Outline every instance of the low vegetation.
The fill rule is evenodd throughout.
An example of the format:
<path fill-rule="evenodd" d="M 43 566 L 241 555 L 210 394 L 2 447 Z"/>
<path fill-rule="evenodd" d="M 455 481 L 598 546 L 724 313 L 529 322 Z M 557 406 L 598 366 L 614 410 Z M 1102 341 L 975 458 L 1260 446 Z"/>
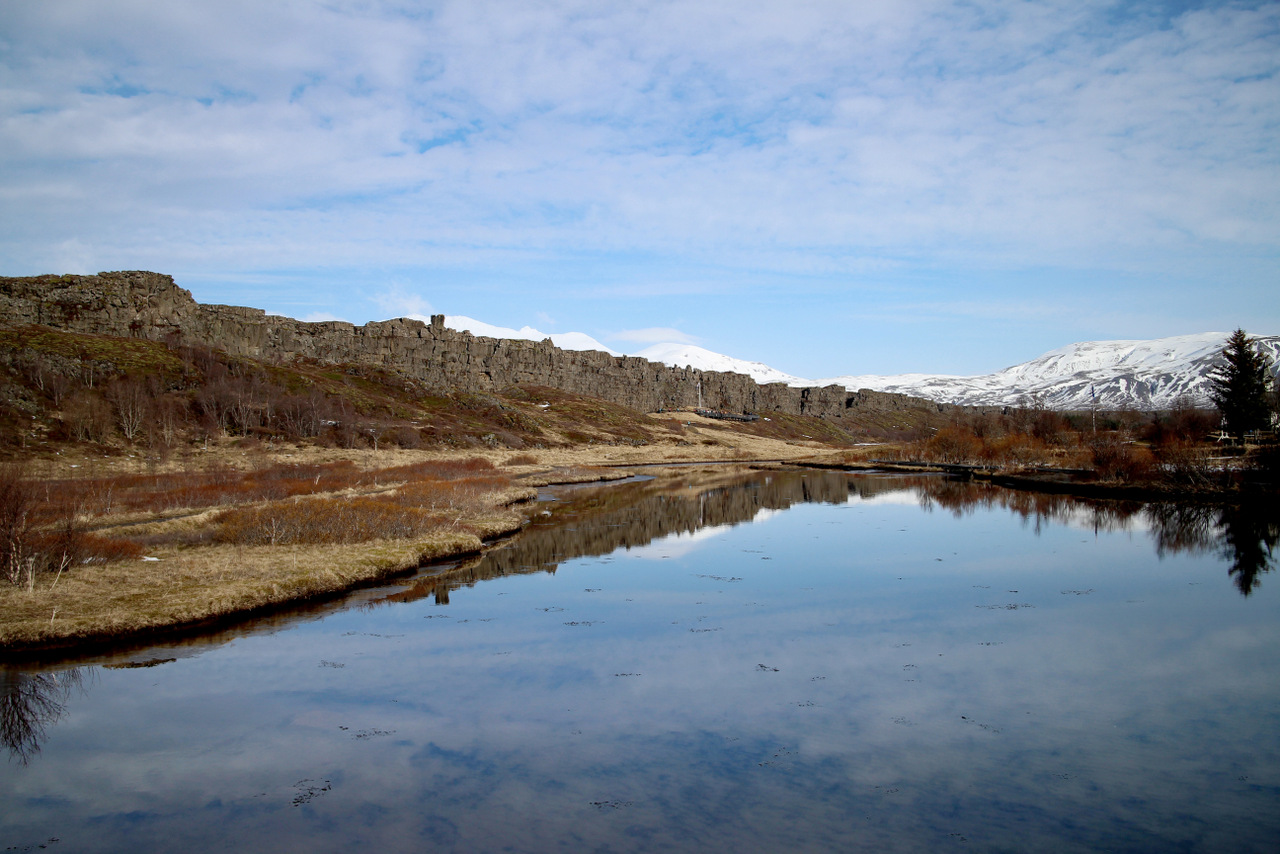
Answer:
<path fill-rule="evenodd" d="M 1220 440 L 1217 429 L 1218 413 L 1183 404 L 1171 410 L 1146 414 L 1131 412 L 1063 414 L 1042 409 L 1019 409 L 961 415 L 929 435 L 903 445 L 896 455 L 899 459 L 977 467 L 1005 473 L 1069 471 L 1079 480 L 1142 487 L 1164 491 L 1220 492 L 1252 487 L 1275 488 L 1278 472 L 1275 438 L 1265 434 L 1249 445 Z"/>
<path fill-rule="evenodd" d="M 14 464 L 0 468 L 0 541 L 4 546 L 5 587 L 0 590 L 0 647 L 86 639 L 213 620 L 231 614 L 333 592 L 418 565 L 422 560 L 478 550 L 485 539 L 517 529 L 523 520 L 509 506 L 534 494 L 488 460 L 471 458 L 362 470 L 349 461 L 322 465 L 269 467 L 238 472 L 222 466 L 212 471 L 38 481 Z"/>
<path fill-rule="evenodd" d="M 127 450 L 165 461 L 173 454 L 233 437 L 242 443 L 290 444 L 341 449 L 420 448 L 467 449 L 564 447 L 583 442 L 651 442 L 656 438 L 640 413 L 567 393 L 532 387 L 511 388 L 499 393 L 439 393 L 398 372 L 370 365 L 332 365 L 301 359 L 282 365 L 240 358 L 199 346 L 63 332 L 40 327 L 0 330 L 0 449 L 42 456 L 69 445 L 111 453 Z"/>

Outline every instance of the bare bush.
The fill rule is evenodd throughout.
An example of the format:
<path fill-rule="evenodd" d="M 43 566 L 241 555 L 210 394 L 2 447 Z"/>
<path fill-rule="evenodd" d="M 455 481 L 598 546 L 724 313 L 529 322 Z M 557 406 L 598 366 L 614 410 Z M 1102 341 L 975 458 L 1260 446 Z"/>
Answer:
<path fill-rule="evenodd" d="M 415 428 L 408 426 L 401 426 L 396 429 L 392 438 L 399 447 L 410 450 L 420 448 L 422 443 L 421 433 Z"/>
<path fill-rule="evenodd" d="M 1160 467 L 1162 478 L 1171 483 L 1196 488 L 1211 488 L 1221 482 L 1223 475 L 1223 468 L 1213 461 L 1208 448 L 1189 441 L 1170 441 L 1158 447 L 1156 453 L 1156 459 Z"/>
<path fill-rule="evenodd" d="M 1118 436 L 1109 434 L 1097 437 L 1090 445 L 1093 466 L 1098 477 L 1103 480 L 1116 480 L 1126 482 L 1134 482 L 1148 477 L 1153 469 L 1154 460 L 1150 452 L 1123 440 Z"/>
<path fill-rule="evenodd" d="M 106 396 L 115 413 L 117 426 L 126 440 L 131 443 L 140 435 L 150 419 L 154 400 L 143 383 L 132 377 L 125 377 L 112 382 L 106 389 Z"/>
<path fill-rule="evenodd" d="M 1044 442 L 1032 436 L 1021 433 L 1010 433 L 983 442 L 981 456 L 986 461 L 1003 468 L 1020 468 L 1046 463 L 1050 457 Z"/>
<path fill-rule="evenodd" d="M 103 442 L 111 432 L 112 415 L 110 406 L 95 392 L 88 390 L 81 390 L 71 394 L 68 398 L 62 414 L 62 423 L 67 436 L 76 442 Z"/>
<path fill-rule="evenodd" d="M 447 514 L 416 507 L 405 507 L 374 496 L 349 499 L 307 498 L 265 506 L 231 510 L 220 517 L 216 539 L 221 542 L 249 545 L 267 545 L 364 542 L 375 539 L 411 538 L 449 527 L 450 520 Z"/>
<path fill-rule="evenodd" d="M 924 444 L 924 451 L 928 458 L 947 463 L 959 464 L 977 460 L 982 452 L 982 442 L 967 428 L 959 424 L 943 427 Z"/>
<path fill-rule="evenodd" d="M 171 449 L 176 443 L 188 415 L 188 407 L 185 400 L 175 395 L 165 395 L 156 401 L 152 426 L 152 443 Z"/>
<path fill-rule="evenodd" d="M 506 465 L 512 466 L 537 465 L 539 461 L 537 457 L 531 454 L 526 453 L 513 456 L 506 460 Z"/>
<path fill-rule="evenodd" d="M 21 467 L 10 464 L 0 465 L 0 546 L 3 550 L 3 572 L 6 580 L 14 584 L 19 583 L 25 570 L 31 536 L 34 526 L 35 494 Z"/>
<path fill-rule="evenodd" d="M 330 418 L 328 402 L 322 393 L 313 390 L 308 395 L 288 395 L 281 398 L 275 409 L 279 428 L 289 439 L 314 438 L 320 435 L 324 422 Z"/>
<path fill-rule="evenodd" d="M 0 547 L 3 551 L 3 577 L 10 583 L 34 587 L 37 574 L 52 573 L 61 574 L 75 566 L 93 562 L 100 563 L 139 556 L 141 552 L 137 545 L 84 533 L 76 524 L 73 506 L 52 490 L 41 490 L 36 483 L 26 477 L 22 467 L 9 464 L 0 467 Z"/>

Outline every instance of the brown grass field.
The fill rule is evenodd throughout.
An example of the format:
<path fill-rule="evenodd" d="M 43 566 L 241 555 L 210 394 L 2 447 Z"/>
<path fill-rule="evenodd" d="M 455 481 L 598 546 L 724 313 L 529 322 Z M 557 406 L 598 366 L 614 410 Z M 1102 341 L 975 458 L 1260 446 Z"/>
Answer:
<path fill-rule="evenodd" d="M 21 470 L 32 496 L 35 542 L 50 551 L 48 533 L 72 522 L 77 542 L 73 566 L 52 560 L 0 587 L 0 649 L 17 650 L 100 642 L 170 629 L 199 627 L 291 602 L 327 596 L 441 559 L 482 550 L 488 540 L 517 530 L 527 521 L 525 506 L 540 485 L 619 479 L 633 466 L 714 462 L 788 461 L 831 454 L 835 448 L 816 439 L 763 436 L 689 413 L 650 415 L 655 433 L 673 429 L 672 440 L 641 445 L 599 443 L 532 450 L 497 449 L 477 451 L 241 447 L 229 440 L 192 459 L 157 464 L 140 456 L 103 456 L 66 447 L 56 458 L 27 461 Z"/>

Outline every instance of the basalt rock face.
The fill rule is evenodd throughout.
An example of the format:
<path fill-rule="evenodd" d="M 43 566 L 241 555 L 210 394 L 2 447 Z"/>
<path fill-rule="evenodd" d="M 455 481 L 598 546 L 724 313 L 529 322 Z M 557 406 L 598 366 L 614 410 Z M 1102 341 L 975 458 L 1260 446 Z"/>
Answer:
<path fill-rule="evenodd" d="M 777 411 L 841 420 L 856 410 L 887 411 L 922 409 L 938 413 L 951 407 L 904 395 L 869 391 L 851 392 L 838 385 L 815 388 L 792 388 L 780 383 L 759 385 L 746 375 L 670 367 L 636 357 L 616 357 L 600 351 L 565 351 L 549 343 L 487 338 L 445 328 L 439 315 L 429 324 L 405 318 L 356 326 L 342 321 L 310 323 L 273 315 L 254 308 L 196 303 L 190 292 L 177 286 L 169 275 L 129 270 L 89 276 L 48 276 L 0 279 L 0 324 L 11 326 L 38 324 L 74 332 L 170 340 L 207 345 L 240 356 L 281 361 L 301 357 L 336 363 L 370 364 L 398 370 L 435 389 L 499 390 L 516 384 L 549 386 L 646 411 L 696 406 L 700 382 L 703 405 L 729 412 Z"/>

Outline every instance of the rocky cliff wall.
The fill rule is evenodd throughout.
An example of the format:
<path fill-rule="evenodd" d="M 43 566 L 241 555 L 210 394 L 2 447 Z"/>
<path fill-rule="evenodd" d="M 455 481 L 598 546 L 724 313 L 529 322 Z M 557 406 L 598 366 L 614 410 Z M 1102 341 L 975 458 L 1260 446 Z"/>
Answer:
<path fill-rule="evenodd" d="M 936 413 L 952 407 L 904 395 L 864 391 L 850 392 L 837 385 L 815 388 L 792 388 L 780 383 L 759 385 L 746 375 L 671 367 L 635 357 L 616 357 L 600 351 L 565 351 L 549 343 L 487 338 L 445 328 L 440 315 L 427 324 L 406 318 L 358 325 L 342 322 L 310 323 L 264 313 L 261 309 L 196 303 L 189 291 L 178 287 L 170 276 L 131 270 L 88 276 L 47 276 L 0 279 L 0 325 L 40 324 L 69 331 L 164 340 L 168 338 L 215 347 L 231 354 L 273 361 L 302 357 L 337 363 L 373 364 L 399 370 L 435 389 L 499 390 L 518 383 L 549 386 L 648 411 L 696 406 L 700 382 L 704 406 L 732 412 L 780 411 L 840 421 L 860 411 L 928 410 Z"/>

